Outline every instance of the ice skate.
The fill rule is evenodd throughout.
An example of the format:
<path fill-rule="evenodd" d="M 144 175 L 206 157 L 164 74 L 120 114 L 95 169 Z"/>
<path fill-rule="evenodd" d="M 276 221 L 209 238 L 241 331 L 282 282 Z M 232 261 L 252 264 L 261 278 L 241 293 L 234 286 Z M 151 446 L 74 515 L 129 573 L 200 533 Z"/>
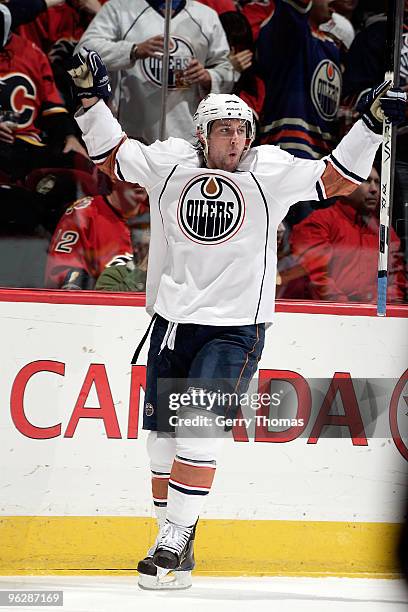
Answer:
<path fill-rule="evenodd" d="M 153 560 L 153 556 L 163 533 L 163 529 L 159 534 L 154 544 L 149 550 L 147 556 L 138 563 L 137 570 L 139 574 L 138 584 L 140 588 L 148 590 L 177 589 L 185 589 L 191 587 L 192 583 L 191 573 L 195 566 L 194 551 L 194 543 L 196 524 L 190 534 L 187 545 L 181 557 L 177 567 L 173 569 L 156 566 Z"/>

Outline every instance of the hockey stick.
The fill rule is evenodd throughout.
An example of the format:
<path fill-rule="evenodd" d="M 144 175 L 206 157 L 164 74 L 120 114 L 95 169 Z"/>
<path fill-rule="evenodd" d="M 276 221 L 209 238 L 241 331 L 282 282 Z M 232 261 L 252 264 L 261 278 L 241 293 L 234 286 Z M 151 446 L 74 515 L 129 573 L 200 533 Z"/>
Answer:
<path fill-rule="evenodd" d="M 169 61 L 170 31 L 170 25 L 172 9 L 172 0 L 165 0 L 165 19 L 164 42 L 164 47 L 162 61 L 162 87 L 161 110 L 161 115 L 159 137 L 161 141 L 165 140 L 166 124 L 167 97 L 168 93 L 168 83 Z"/>
<path fill-rule="evenodd" d="M 393 181 L 394 177 L 396 130 L 386 117 L 383 124 L 383 141 L 382 146 L 380 208 L 379 243 L 377 301 L 377 316 L 386 316 L 388 274 L 388 257 L 390 226 L 390 219 L 392 211 Z M 385 80 L 391 81 L 393 87 L 399 84 L 402 31 L 404 4 L 404 0 L 389 0 L 387 19 L 386 62 Z"/>

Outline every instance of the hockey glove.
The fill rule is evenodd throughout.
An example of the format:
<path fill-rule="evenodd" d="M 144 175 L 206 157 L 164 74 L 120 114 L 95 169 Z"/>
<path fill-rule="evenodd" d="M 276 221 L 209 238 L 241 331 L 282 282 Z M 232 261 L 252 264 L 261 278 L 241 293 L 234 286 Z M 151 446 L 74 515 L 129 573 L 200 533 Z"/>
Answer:
<path fill-rule="evenodd" d="M 111 96 L 112 91 L 107 70 L 101 58 L 97 52 L 84 48 L 79 52 L 74 55 L 72 63 L 72 68 L 68 71 L 73 79 L 77 89 L 77 94 L 80 99 L 95 97 L 106 100 Z"/>
<path fill-rule="evenodd" d="M 356 110 L 362 114 L 362 119 L 369 128 L 374 132 L 378 134 L 382 134 L 385 115 L 392 125 L 397 125 L 403 121 L 405 117 L 407 98 L 406 94 L 400 88 L 390 88 L 391 82 L 385 80 L 382 84 L 367 92 L 361 99 L 357 106 Z"/>

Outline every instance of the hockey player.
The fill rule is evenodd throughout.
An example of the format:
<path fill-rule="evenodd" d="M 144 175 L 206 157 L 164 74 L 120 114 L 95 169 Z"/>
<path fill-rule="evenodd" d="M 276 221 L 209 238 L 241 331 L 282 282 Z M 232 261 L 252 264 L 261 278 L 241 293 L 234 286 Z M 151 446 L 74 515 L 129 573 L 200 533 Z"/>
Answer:
<path fill-rule="evenodd" d="M 143 428 L 149 429 L 148 450 L 151 462 L 153 495 L 162 525 L 155 545 L 141 567 L 140 583 L 151 588 L 162 587 L 162 572 L 186 570 L 184 587 L 191 583 L 188 571 L 193 565 L 191 551 L 195 525 L 213 481 L 222 436 L 212 424 L 209 437 L 201 427 L 176 426 L 174 434 L 170 425 L 171 405 L 158 402 L 158 379 L 203 380 L 201 391 L 214 391 L 212 380 L 221 378 L 232 383 L 237 394 L 245 392 L 256 369 L 264 343 L 265 327 L 273 318 L 276 269 L 276 230 L 292 202 L 308 199 L 319 200 L 338 194 L 348 195 L 369 175 L 373 159 L 379 144 L 384 112 L 395 122 L 400 120 L 406 105 L 405 95 L 396 91 L 388 92 L 389 82 L 370 92 L 365 100 L 363 119 L 356 124 L 327 159 L 314 161 L 296 158 L 274 146 L 250 148 L 254 135 L 253 113 L 243 101 L 232 95 L 208 95 L 198 106 L 194 119 L 197 131 L 198 146 L 173 138 L 147 146 L 128 138 L 104 102 L 110 95 L 109 81 L 105 67 L 96 52 L 84 52 L 77 56 L 71 72 L 83 107 L 76 116 L 91 158 L 115 180 L 137 181 L 146 187 L 150 198 L 151 232 L 146 298 L 148 312 L 155 316 L 148 358 Z M 176 416 L 210 414 L 191 402 Z M 235 415 L 235 406 L 216 404 L 217 415 Z"/>

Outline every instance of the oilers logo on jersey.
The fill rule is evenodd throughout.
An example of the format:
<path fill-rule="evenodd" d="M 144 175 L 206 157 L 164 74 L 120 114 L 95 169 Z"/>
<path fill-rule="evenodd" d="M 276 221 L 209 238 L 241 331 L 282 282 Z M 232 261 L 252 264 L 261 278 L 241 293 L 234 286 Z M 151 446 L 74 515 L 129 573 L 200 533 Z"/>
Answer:
<path fill-rule="evenodd" d="M 319 63 L 314 72 L 311 83 L 311 97 L 314 105 L 319 115 L 324 119 L 330 121 L 336 118 L 340 102 L 341 86 L 342 80 L 340 71 L 336 64 L 326 58 Z"/>
<path fill-rule="evenodd" d="M 186 69 L 190 62 L 195 56 L 194 50 L 189 42 L 180 37 L 174 36 L 170 40 L 169 69 L 168 88 L 175 89 L 184 86 L 180 78 L 182 71 Z M 161 87 L 162 83 L 162 57 L 148 57 L 142 61 L 142 69 L 147 80 L 156 85 Z"/>
<path fill-rule="evenodd" d="M 203 244 L 218 244 L 231 238 L 241 227 L 245 214 L 245 206 L 244 199 L 238 187 L 231 179 L 218 175 L 209 174 L 196 177 L 189 182 L 182 192 L 178 206 L 178 220 L 181 230 L 190 240 Z"/>

